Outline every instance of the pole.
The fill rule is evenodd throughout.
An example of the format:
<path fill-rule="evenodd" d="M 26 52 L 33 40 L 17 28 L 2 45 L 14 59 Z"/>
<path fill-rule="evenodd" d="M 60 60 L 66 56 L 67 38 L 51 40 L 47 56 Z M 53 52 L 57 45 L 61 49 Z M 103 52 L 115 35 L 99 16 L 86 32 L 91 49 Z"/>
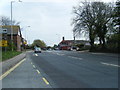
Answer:
<path fill-rule="evenodd" d="M 27 30 L 25 30 L 25 37 L 27 43 L 28 36 L 27 38 Z M 25 52 L 26 50 L 27 44 L 26 42 L 25 48 Z M 26 26 L 29 28 L 31 26 Z"/>
<path fill-rule="evenodd" d="M 11 1 L 11 45 L 12 43 L 11 48 L 12 52 L 13 50 L 13 43 L 14 45 L 13 40 L 14 42 L 13 38 L 14 36 L 13 29 L 13 25 L 12 16 L 13 18 L 12 12 L 13 14 L 12 6 L 13 2 L 14 2 L 16 1 Z M 18 2 L 23 2 L 19 0 Z"/>
<path fill-rule="evenodd" d="M 12 5 L 13 1 L 11 1 L 11 45 L 12 43 L 11 48 L 13 52 L 13 27 L 12 24 L 13 26 L 12 19 Z"/>

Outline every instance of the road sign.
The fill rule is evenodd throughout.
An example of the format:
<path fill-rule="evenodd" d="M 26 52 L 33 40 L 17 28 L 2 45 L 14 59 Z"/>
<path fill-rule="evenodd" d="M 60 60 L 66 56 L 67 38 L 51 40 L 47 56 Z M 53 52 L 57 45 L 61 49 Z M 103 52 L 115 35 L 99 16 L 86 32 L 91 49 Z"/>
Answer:
<path fill-rule="evenodd" d="M 24 44 L 27 44 L 26 40 L 25 42 L 24 40 Z"/>
<path fill-rule="evenodd" d="M 7 29 L 0 28 L 0 33 L 2 34 L 6 34 L 7 33 Z"/>
<path fill-rule="evenodd" d="M 6 40 L 0 40 L 0 47 L 7 47 L 8 45 L 8 41 Z"/>

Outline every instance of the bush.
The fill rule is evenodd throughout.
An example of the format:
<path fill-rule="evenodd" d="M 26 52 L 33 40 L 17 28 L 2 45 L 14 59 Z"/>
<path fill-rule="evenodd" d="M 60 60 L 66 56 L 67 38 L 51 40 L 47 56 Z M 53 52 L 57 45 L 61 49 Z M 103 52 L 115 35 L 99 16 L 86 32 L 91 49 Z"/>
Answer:
<path fill-rule="evenodd" d="M 13 43 L 9 43 L 7 48 L 5 48 L 9 51 L 11 51 L 13 47 L 13 51 L 14 50 L 18 49 L 17 48 L 14 43 L 12 44 Z"/>
<path fill-rule="evenodd" d="M 22 53 L 23 52 L 13 51 L 5 51 L 7 52 L 3 51 L 2 54 L 2 61 L 9 59 L 13 57 Z"/>
<path fill-rule="evenodd" d="M 83 48 L 84 46 L 84 44 L 80 43 L 82 44 L 79 44 L 75 45 L 79 48 Z"/>

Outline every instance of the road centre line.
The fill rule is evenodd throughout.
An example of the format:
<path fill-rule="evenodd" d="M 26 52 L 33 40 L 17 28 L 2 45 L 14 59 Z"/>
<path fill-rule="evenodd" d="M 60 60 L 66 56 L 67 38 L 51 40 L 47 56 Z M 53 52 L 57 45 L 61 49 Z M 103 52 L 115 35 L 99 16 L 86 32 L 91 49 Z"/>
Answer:
<path fill-rule="evenodd" d="M 36 68 L 34 64 L 33 67 L 34 68 Z"/>
<path fill-rule="evenodd" d="M 24 59 L 18 63 L 7 71 L 2 75 L 0 76 L 0 80 L 1 80 L 7 76 L 9 74 L 21 64 L 27 59 Z"/>
<path fill-rule="evenodd" d="M 109 66 L 120 67 L 119 65 L 107 63 L 101 62 L 101 64 L 108 65 Z"/>
<path fill-rule="evenodd" d="M 31 64 L 33 64 L 32 61 Z"/>
<path fill-rule="evenodd" d="M 38 56 L 38 54 L 35 54 L 35 56 Z"/>
<path fill-rule="evenodd" d="M 36 70 L 39 75 L 40 73 L 40 71 L 38 70 Z"/>
<path fill-rule="evenodd" d="M 71 56 L 67 56 L 74 59 L 77 59 L 82 60 L 82 58 L 75 57 Z"/>
<path fill-rule="evenodd" d="M 49 82 L 44 78 L 42 78 L 44 82 L 48 85 L 49 85 Z"/>
<path fill-rule="evenodd" d="M 66 54 L 62 54 L 56 53 L 57 55 L 64 56 Z"/>

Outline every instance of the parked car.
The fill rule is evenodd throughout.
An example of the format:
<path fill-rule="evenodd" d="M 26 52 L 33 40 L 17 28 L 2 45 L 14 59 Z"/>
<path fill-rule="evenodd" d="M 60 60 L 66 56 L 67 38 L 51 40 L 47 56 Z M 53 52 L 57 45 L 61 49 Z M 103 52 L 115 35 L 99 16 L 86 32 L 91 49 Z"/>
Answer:
<path fill-rule="evenodd" d="M 36 53 L 41 53 L 41 48 L 37 47 L 36 47 L 34 51 Z"/>

